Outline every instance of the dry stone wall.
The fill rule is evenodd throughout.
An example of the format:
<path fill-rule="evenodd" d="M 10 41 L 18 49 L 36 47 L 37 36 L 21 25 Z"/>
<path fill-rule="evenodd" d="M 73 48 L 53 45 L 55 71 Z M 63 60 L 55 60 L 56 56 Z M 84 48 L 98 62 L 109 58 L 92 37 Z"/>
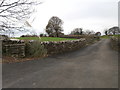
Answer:
<path fill-rule="evenodd" d="M 74 40 L 65 41 L 55 42 L 47 42 L 49 41 L 44 42 L 40 42 L 42 46 L 43 44 L 44 46 L 44 48 L 47 49 L 47 54 L 50 55 L 55 54 L 62 53 L 75 50 L 78 49 L 79 49 L 86 46 L 87 45 L 94 42 L 95 39 L 93 38 L 86 38 L 88 39 L 84 38 L 80 38 L 82 39 Z M 25 42 L 23 41 L 14 41 L 8 40 L 10 41 L 3 41 L 3 52 L 7 54 L 7 55 L 11 55 L 15 57 L 25 57 Z M 30 43 L 34 42 L 35 41 L 30 41 Z"/>
<path fill-rule="evenodd" d="M 16 41 L 7 40 L 3 41 L 2 42 L 2 47 L 3 55 L 6 55 L 14 57 L 25 57 L 25 43 L 20 41 Z"/>
<path fill-rule="evenodd" d="M 112 48 L 120 52 L 120 38 L 118 37 L 111 37 L 111 44 Z"/>
<path fill-rule="evenodd" d="M 47 54 L 54 54 L 66 52 L 71 51 L 84 47 L 86 43 L 86 41 L 83 37 L 83 39 L 73 40 L 67 41 L 53 42 L 42 42 L 40 43 L 44 45 L 44 46 L 47 50 Z"/>

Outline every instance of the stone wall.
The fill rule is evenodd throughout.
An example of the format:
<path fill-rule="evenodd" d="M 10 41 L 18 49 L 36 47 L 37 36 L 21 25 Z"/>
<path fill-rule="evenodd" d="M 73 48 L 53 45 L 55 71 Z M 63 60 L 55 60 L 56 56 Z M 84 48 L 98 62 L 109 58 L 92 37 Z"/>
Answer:
<path fill-rule="evenodd" d="M 120 38 L 116 37 L 111 37 L 111 44 L 112 48 L 120 52 Z"/>
<path fill-rule="evenodd" d="M 47 54 L 50 55 L 55 54 L 62 53 L 75 50 L 79 49 L 86 46 L 86 45 L 90 44 L 94 42 L 95 38 L 80 38 L 82 39 L 74 40 L 65 41 L 55 42 L 56 41 L 52 42 L 47 42 L 49 41 L 44 42 L 40 42 L 42 46 L 43 44 L 44 46 L 44 48 L 47 49 Z M 3 51 L 5 54 L 6 55 L 11 55 L 15 57 L 25 57 L 25 42 L 23 41 L 12 41 L 8 40 L 10 41 L 3 41 Z M 30 42 L 32 41 L 28 42 L 31 43 L 35 41 Z"/>
<path fill-rule="evenodd" d="M 3 55 L 5 55 L 15 57 L 25 57 L 25 43 L 20 41 L 16 41 L 6 40 L 8 41 L 4 40 L 2 42 L 2 49 Z"/>
<path fill-rule="evenodd" d="M 86 45 L 86 41 L 83 37 L 83 39 L 73 40 L 67 41 L 53 42 L 41 42 L 47 50 L 47 54 L 52 55 L 50 54 L 54 54 L 61 53 L 71 51 L 84 47 Z"/>
<path fill-rule="evenodd" d="M 2 40 L 0 40 L 0 59 L 2 59 Z"/>

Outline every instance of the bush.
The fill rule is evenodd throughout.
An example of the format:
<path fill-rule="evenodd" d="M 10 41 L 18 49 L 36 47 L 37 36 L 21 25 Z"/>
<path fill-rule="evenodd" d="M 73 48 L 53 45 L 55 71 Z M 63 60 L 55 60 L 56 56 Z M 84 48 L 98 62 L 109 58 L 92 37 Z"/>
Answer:
<path fill-rule="evenodd" d="M 19 36 L 22 37 L 39 37 L 36 35 L 21 35 L 23 36 Z"/>
<path fill-rule="evenodd" d="M 26 42 L 25 53 L 27 57 L 42 57 L 46 56 L 47 52 L 47 51 L 44 47 L 44 45 L 41 45 L 40 41 L 35 41 L 33 42 L 29 43 L 31 42 Z"/>
<path fill-rule="evenodd" d="M 44 35 L 45 34 L 40 34 L 40 37 L 43 37 Z"/>

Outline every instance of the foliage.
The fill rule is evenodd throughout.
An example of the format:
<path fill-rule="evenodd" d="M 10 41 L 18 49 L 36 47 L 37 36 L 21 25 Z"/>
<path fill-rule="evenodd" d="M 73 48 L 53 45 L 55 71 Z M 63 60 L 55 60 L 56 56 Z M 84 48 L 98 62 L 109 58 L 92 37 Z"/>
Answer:
<path fill-rule="evenodd" d="M 35 57 L 42 57 L 46 55 L 47 53 L 47 51 L 44 47 L 44 45 L 41 45 L 40 41 L 36 41 L 29 43 L 30 42 L 26 42 L 26 46 L 25 51 L 26 56 Z"/>
<path fill-rule="evenodd" d="M 40 34 L 40 37 L 43 37 L 44 35 L 45 34 Z"/>
<path fill-rule="evenodd" d="M 110 28 L 108 32 L 113 35 L 116 35 L 120 33 L 120 31 L 119 27 L 115 27 L 117 26 Z"/>
<path fill-rule="evenodd" d="M 95 35 L 97 36 L 101 36 L 101 33 L 100 32 L 96 32 Z"/>
<path fill-rule="evenodd" d="M 108 35 L 108 29 L 105 29 L 104 31 L 105 35 Z"/>
<path fill-rule="evenodd" d="M 82 28 L 75 28 L 71 33 L 70 35 L 82 35 L 83 33 Z"/>
<path fill-rule="evenodd" d="M 54 37 L 59 37 L 62 33 L 63 35 L 62 31 L 63 31 L 62 27 L 63 21 L 59 18 L 56 16 L 52 16 L 54 17 L 51 17 L 46 27 L 46 31 L 49 36 Z"/>
<path fill-rule="evenodd" d="M 41 32 L 40 37 L 47 37 L 47 35 L 42 33 Z"/>
<path fill-rule="evenodd" d="M 84 30 L 84 34 L 88 35 L 92 35 L 96 33 L 92 30 L 86 30 L 85 32 Z"/>
<path fill-rule="evenodd" d="M 20 37 L 39 37 L 36 35 L 23 35 Z"/>
<path fill-rule="evenodd" d="M 108 35 L 116 35 L 120 34 L 120 28 L 116 26 L 113 27 L 105 31 L 105 34 Z"/>

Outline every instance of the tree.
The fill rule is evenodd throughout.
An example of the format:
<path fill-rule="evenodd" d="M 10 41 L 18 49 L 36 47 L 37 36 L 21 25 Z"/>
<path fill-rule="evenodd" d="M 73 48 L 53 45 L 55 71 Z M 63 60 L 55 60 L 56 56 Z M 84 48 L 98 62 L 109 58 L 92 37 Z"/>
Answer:
<path fill-rule="evenodd" d="M 95 35 L 97 36 L 101 36 L 101 32 L 96 32 Z"/>
<path fill-rule="evenodd" d="M 22 29 L 23 27 L 24 22 L 23 24 L 23 22 L 30 17 L 30 14 L 34 12 L 35 9 L 31 7 L 33 6 L 31 5 L 37 5 L 41 3 L 41 2 L 34 0 L 0 0 L 0 31 L 13 30 L 24 30 Z"/>
<path fill-rule="evenodd" d="M 88 35 L 94 34 L 96 33 L 92 30 L 86 30 L 84 33 Z"/>
<path fill-rule="evenodd" d="M 108 33 L 114 35 L 118 35 L 120 32 L 120 28 L 116 26 L 113 27 L 108 30 Z"/>
<path fill-rule="evenodd" d="M 106 36 L 107 34 L 108 36 L 108 30 L 106 28 L 104 32 Z"/>
<path fill-rule="evenodd" d="M 48 22 L 47 26 L 46 27 L 46 31 L 49 36 L 58 37 L 62 34 L 63 28 L 62 27 L 63 21 L 59 18 L 57 16 L 53 16 L 53 18 L 52 16 Z"/>
<path fill-rule="evenodd" d="M 82 35 L 83 33 L 82 28 L 75 28 L 72 32 L 71 30 L 71 35 Z"/>

